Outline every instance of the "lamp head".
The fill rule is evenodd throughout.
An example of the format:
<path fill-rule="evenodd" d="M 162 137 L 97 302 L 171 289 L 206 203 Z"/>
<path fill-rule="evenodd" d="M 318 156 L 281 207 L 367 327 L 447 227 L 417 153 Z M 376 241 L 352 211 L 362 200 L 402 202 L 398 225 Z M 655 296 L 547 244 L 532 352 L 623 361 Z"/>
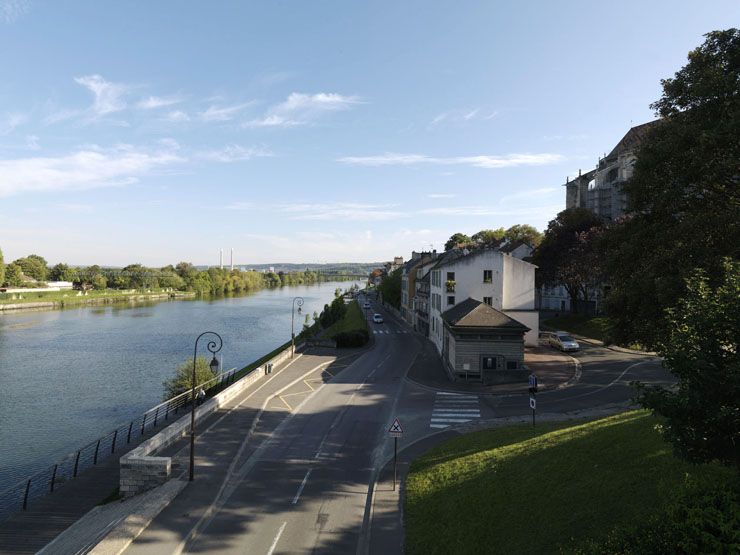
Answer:
<path fill-rule="evenodd" d="M 212 372 L 215 373 L 218 371 L 219 367 L 219 363 L 214 354 L 213 358 L 209 365 Z"/>

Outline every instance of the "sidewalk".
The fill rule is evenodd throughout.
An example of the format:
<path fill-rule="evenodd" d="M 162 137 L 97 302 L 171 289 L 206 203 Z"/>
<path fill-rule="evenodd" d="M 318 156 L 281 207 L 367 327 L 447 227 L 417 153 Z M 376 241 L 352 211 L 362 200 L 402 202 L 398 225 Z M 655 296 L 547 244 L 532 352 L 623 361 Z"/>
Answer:
<path fill-rule="evenodd" d="M 408 379 L 421 386 L 440 391 L 461 392 L 496 395 L 508 395 L 524 393 L 528 392 L 528 383 L 523 379 L 522 383 L 506 384 L 484 385 L 479 383 L 460 381 L 450 382 L 441 360 L 434 347 L 430 341 L 425 341 L 423 349 L 408 373 Z M 538 378 L 540 392 L 564 387 L 578 380 L 578 365 L 571 357 L 547 347 L 525 347 L 525 364 Z"/>
<path fill-rule="evenodd" d="M 0 524 L 0 553 L 9 554 L 36 553 L 82 518 L 116 490 L 119 483 L 119 459 L 125 452 L 136 447 L 140 442 L 132 442 L 126 450 L 122 450 L 86 472 L 76 479 L 60 486 L 53 493 L 34 502 L 27 511 L 17 513 Z M 270 375 L 264 376 L 229 403 L 197 424 L 201 435 L 196 445 L 196 474 L 205 484 L 205 474 L 222 466 L 216 465 L 212 455 L 216 452 L 221 457 L 233 457 L 236 449 L 234 445 L 240 443 L 260 409 L 265 398 L 278 387 L 306 370 L 307 366 L 318 364 L 317 360 L 330 361 L 336 358 L 336 351 L 331 356 L 326 349 L 315 349 L 306 357 L 286 361 Z M 254 402 L 240 410 L 231 412 L 231 417 L 238 416 L 237 427 L 213 430 L 210 438 L 219 448 L 206 450 L 202 445 L 206 430 L 251 395 Z M 91 518 L 87 527 L 77 527 L 71 544 L 77 545 L 76 549 L 61 551 L 54 550 L 55 553 L 75 553 L 101 535 L 100 523 Z M 189 444 L 186 436 L 160 454 L 167 456 L 182 452 L 173 461 L 173 479 L 185 470 L 187 465 L 181 463 L 188 455 L 182 451 Z M 114 501 L 105 506 L 105 511 L 97 510 L 106 514 L 115 506 L 123 505 L 122 501 Z M 272 421 L 277 415 L 272 413 L 263 420 Z M 271 379 L 272 384 L 254 394 Z M 234 430 L 240 430 L 239 438 L 234 437 Z M 148 439 L 153 434 L 149 433 L 142 440 Z M 258 429 L 260 438 L 265 431 Z M 111 514 L 120 512 L 114 508 Z"/>

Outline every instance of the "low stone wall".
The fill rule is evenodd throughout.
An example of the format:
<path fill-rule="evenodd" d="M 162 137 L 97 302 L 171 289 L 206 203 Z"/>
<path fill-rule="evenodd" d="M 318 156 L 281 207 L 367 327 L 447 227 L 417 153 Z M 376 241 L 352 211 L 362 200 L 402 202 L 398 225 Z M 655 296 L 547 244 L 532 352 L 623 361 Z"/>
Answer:
<path fill-rule="evenodd" d="M 158 451 L 171 445 L 190 432 L 190 414 L 186 414 L 170 425 L 120 458 L 120 473 L 119 488 L 121 494 L 125 499 L 163 484 L 171 477 L 171 457 L 160 457 L 153 455 Z M 267 365 L 271 364 L 275 367 L 290 358 L 291 350 L 289 346 L 273 358 L 253 370 L 223 391 L 209 399 L 196 409 L 195 417 L 197 422 L 216 411 L 253 384 L 265 375 Z M 296 350 L 301 349 L 305 344 L 296 345 Z"/>

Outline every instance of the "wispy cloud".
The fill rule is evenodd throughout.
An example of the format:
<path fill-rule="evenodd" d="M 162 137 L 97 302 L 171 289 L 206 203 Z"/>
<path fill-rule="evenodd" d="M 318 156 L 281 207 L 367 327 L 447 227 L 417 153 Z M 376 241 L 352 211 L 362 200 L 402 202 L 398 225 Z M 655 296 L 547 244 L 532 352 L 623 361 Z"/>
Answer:
<path fill-rule="evenodd" d="M 288 215 L 289 219 L 300 220 L 308 220 L 329 221 L 340 220 L 363 221 L 380 221 L 400 218 L 406 216 L 403 212 L 393 209 L 395 205 L 385 205 L 354 203 L 296 203 L 277 205 L 276 209 Z"/>
<path fill-rule="evenodd" d="M 250 210 L 254 208 L 254 203 L 241 201 L 237 201 L 231 203 L 224 208 L 230 210 Z"/>
<path fill-rule="evenodd" d="M 200 120 L 207 122 L 222 122 L 231 120 L 241 111 L 254 103 L 252 101 L 228 106 L 211 105 L 204 111 L 198 114 Z"/>
<path fill-rule="evenodd" d="M 26 137 L 26 148 L 30 150 L 40 150 L 39 137 L 35 135 L 29 135 L 27 136 Z"/>
<path fill-rule="evenodd" d="M 126 103 L 124 99 L 125 94 L 129 91 L 129 86 L 122 84 L 108 81 L 98 74 L 84 76 L 74 78 L 75 82 L 85 87 L 92 93 L 94 98 L 93 103 L 90 109 L 93 114 L 97 116 L 103 116 L 111 113 L 118 112 L 126 108 Z"/>
<path fill-rule="evenodd" d="M 244 161 L 259 157 L 269 157 L 274 155 L 269 149 L 261 146 L 257 147 L 246 147 L 235 144 L 230 144 L 221 149 L 205 151 L 201 153 L 199 157 L 206 160 L 218 162 L 226 162 Z"/>
<path fill-rule="evenodd" d="M 184 160 L 169 148 L 151 149 L 141 149 L 128 145 L 120 145 L 114 148 L 106 149 L 94 146 L 81 149 L 64 156 L 54 157 L 35 157 L 4 160 L 0 160 L 0 197 L 32 192 L 49 191 L 58 192 L 130 184 L 155 170 Z"/>
<path fill-rule="evenodd" d="M 325 113 L 347 110 L 363 102 L 357 96 L 346 96 L 335 93 L 321 93 L 315 94 L 291 93 L 285 101 L 272 107 L 260 118 L 245 122 L 243 127 L 290 127 L 308 124 Z"/>
<path fill-rule="evenodd" d="M 81 214 L 84 213 L 91 213 L 94 211 L 94 207 L 88 204 L 68 203 L 64 203 L 57 205 L 58 209 L 64 212 Z"/>
<path fill-rule="evenodd" d="M 564 157 L 558 154 L 547 153 L 531 154 L 483 155 L 447 157 L 434 157 L 417 154 L 384 153 L 380 155 L 368 156 L 350 156 L 337 159 L 338 162 L 351 165 L 366 166 L 383 166 L 429 164 L 446 165 L 462 165 L 490 169 L 523 166 L 535 166 L 551 164 L 563 161 Z"/>
<path fill-rule="evenodd" d="M 0 22 L 8 23 L 12 23 L 29 11 L 29 4 L 28 0 L 0 0 Z"/>
<path fill-rule="evenodd" d="M 177 95 L 163 97 L 155 96 L 150 96 L 147 98 L 141 100 L 135 105 L 141 109 L 154 109 L 171 106 L 180 103 L 184 100 L 181 96 Z"/>
<path fill-rule="evenodd" d="M 537 205 L 518 207 L 511 207 L 501 204 L 490 206 L 459 206 L 432 208 L 420 210 L 418 213 L 423 215 L 446 216 L 517 216 L 522 217 L 546 214 L 554 214 L 561 210 L 562 206 L 558 204 L 548 205 Z"/>
<path fill-rule="evenodd" d="M 12 133 L 16 128 L 25 123 L 28 119 L 26 115 L 20 113 L 14 112 L 12 113 L 7 113 L 0 121 L 0 135 L 6 135 Z"/>
<path fill-rule="evenodd" d="M 166 114 L 165 120 L 173 122 L 187 122 L 191 120 L 190 116 L 186 112 L 179 110 L 174 110 Z"/>
<path fill-rule="evenodd" d="M 428 198 L 437 199 L 445 199 L 454 198 L 458 195 L 455 194 L 447 193 L 432 193 L 427 195 Z"/>
<path fill-rule="evenodd" d="M 458 124 L 473 121 L 484 121 L 489 120 L 497 116 L 499 112 L 493 111 L 485 111 L 481 108 L 471 108 L 473 109 L 455 110 L 443 112 L 435 116 L 429 123 L 428 128 L 433 128 L 443 123 L 456 123 Z"/>

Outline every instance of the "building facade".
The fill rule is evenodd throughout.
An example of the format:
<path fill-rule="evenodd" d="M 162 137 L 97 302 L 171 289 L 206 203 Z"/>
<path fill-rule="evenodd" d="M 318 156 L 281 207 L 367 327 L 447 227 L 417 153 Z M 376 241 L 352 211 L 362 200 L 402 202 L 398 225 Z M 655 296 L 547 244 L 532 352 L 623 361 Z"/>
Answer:
<path fill-rule="evenodd" d="M 416 292 L 417 268 L 427 264 L 436 257 L 436 251 L 430 252 L 412 252 L 411 260 L 404 264 L 401 277 L 401 303 L 400 312 L 405 321 L 413 326 L 414 324 L 414 300 Z"/>

